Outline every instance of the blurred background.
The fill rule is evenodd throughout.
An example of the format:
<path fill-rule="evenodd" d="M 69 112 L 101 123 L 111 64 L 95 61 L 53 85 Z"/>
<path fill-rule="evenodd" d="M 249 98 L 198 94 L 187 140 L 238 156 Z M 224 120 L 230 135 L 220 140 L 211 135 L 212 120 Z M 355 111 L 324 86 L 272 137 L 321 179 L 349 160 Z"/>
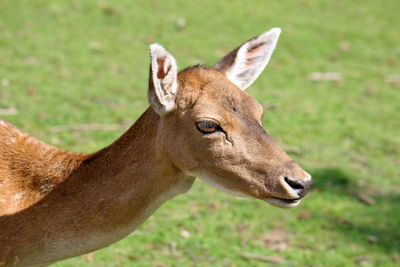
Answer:
<path fill-rule="evenodd" d="M 278 1 L 144 1 L 79 1 L 1 0 L 0 5 L 0 117 L 50 144 L 76 152 L 93 152 L 109 144 L 119 137 L 146 110 L 149 59 L 148 46 L 155 41 L 163 45 L 176 57 L 180 69 L 198 63 L 210 65 L 244 41 L 273 27 L 281 27 L 283 32 L 270 62 L 263 74 L 248 90 L 265 108 L 264 127 L 304 169 L 313 175 L 314 188 L 298 208 L 287 210 L 277 209 L 257 200 L 239 200 L 198 181 L 190 192 L 166 203 L 133 234 L 105 249 L 58 263 L 52 266 L 262 266 L 273 264 L 280 266 L 392 266 L 400 264 L 400 38 L 399 1 L 332 1 L 328 0 Z"/>

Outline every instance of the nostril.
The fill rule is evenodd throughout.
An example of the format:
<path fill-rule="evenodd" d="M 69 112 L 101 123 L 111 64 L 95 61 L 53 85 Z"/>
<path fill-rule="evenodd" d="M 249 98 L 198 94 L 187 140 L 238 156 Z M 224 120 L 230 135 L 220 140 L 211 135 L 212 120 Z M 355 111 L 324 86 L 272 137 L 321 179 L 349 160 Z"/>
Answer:
<path fill-rule="evenodd" d="M 284 177 L 285 182 L 290 185 L 293 189 L 298 190 L 302 190 L 304 189 L 304 185 L 300 182 L 298 181 L 292 180 L 286 177 Z"/>
<path fill-rule="evenodd" d="M 284 181 L 301 197 L 304 197 L 309 191 L 311 187 L 312 182 L 311 179 L 306 181 L 296 179 L 287 177 L 284 177 Z"/>

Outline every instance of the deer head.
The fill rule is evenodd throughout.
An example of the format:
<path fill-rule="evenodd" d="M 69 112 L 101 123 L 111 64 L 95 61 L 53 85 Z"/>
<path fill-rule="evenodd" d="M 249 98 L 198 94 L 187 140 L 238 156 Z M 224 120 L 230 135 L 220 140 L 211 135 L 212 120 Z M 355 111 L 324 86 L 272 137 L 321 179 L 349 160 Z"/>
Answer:
<path fill-rule="evenodd" d="M 178 73 L 176 61 L 173 56 L 160 45 L 154 44 L 150 46 L 151 62 L 148 97 L 151 107 L 160 117 L 158 124 L 157 148 L 163 156 L 171 159 L 175 166 L 187 174 L 201 179 L 212 185 L 235 195 L 261 199 L 275 206 L 286 208 L 296 206 L 309 190 L 311 185 L 311 176 L 286 154 L 262 127 L 263 108 L 254 98 L 244 91 L 261 73 L 269 61 L 281 31 L 279 28 L 274 28 L 246 42 L 223 57 L 213 67 L 197 66 L 186 69 Z"/>

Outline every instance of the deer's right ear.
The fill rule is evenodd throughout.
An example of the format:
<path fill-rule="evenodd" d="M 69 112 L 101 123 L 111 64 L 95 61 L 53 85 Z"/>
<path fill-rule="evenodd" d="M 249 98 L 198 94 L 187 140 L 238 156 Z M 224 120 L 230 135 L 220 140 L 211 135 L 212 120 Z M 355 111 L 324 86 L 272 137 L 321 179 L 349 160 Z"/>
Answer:
<path fill-rule="evenodd" d="M 165 48 L 158 44 L 152 44 L 150 47 L 150 53 L 151 59 L 149 83 L 148 96 L 149 103 L 156 113 L 162 116 L 176 108 L 175 100 L 177 93 L 177 65 L 174 58 Z"/>

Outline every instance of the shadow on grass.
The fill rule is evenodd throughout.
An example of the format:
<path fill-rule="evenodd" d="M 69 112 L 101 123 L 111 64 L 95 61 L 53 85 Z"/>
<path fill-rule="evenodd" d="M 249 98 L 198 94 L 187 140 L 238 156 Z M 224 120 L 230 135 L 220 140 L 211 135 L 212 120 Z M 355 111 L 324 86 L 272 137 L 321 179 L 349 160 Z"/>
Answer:
<path fill-rule="evenodd" d="M 392 253 L 400 251 L 400 196 L 396 194 L 372 193 L 366 193 L 367 190 L 356 185 L 353 179 L 340 169 L 336 168 L 324 168 L 313 171 L 313 189 L 323 194 L 330 194 L 339 199 L 334 205 L 339 205 L 342 200 L 346 203 L 343 209 L 343 214 L 333 213 L 328 210 L 321 210 L 317 216 L 321 216 L 321 220 L 324 221 L 323 228 L 328 231 L 334 231 L 341 234 L 351 242 L 355 242 L 371 249 L 383 249 L 385 252 Z M 360 193 L 371 198 L 376 202 L 368 203 L 359 199 Z M 354 202 L 349 209 L 348 205 L 349 201 Z M 379 187 L 378 190 L 369 190 L 372 192 L 379 192 Z"/>

